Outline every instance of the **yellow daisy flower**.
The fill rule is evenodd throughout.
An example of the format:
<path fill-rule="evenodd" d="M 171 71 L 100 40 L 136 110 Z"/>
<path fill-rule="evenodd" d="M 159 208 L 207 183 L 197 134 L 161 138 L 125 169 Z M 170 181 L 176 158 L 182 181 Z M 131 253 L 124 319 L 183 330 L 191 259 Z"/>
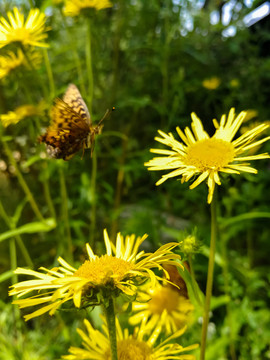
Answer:
<path fill-rule="evenodd" d="M 27 295 L 34 290 L 38 291 L 38 295 L 32 296 L 28 298 L 16 300 L 12 302 L 22 308 L 48 303 L 48 305 L 42 307 L 29 315 L 25 316 L 26 321 L 47 312 L 52 315 L 60 305 L 72 299 L 75 307 L 90 306 L 97 302 L 104 290 L 111 296 L 118 296 L 121 292 L 129 296 L 134 296 L 137 291 L 137 286 L 149 279 L 153 287 L 157 281 L 162 279 L 153 272 L 152 268 L 157 268 L 164 271 L 166 278 L 169 278 L 168 272 L 161 265 L 172 264 L 182 268 L 182 265 L 174 260 L 180 260 L 180 256 L 172 253 L 172 249 L 179 245 L 176 243 L 169 243 L 162 246 L 153 253 L 138 252 L 138 249 L 142 242 L 146 239 L 147 235 L 137 238 L 133 235 L 124 237 L 119 233 L 116 240 L 116 246 L 110 241 L 106 230 L 104 230 L 104 239 L 107 253 L 100 257 L 94 254 L 88 243 L 86 247 L 89 258 L 77 269 L 72 266 L 59 256 L 58 261 L 61 266 L 52 269 L 40 268 L 45 274 L 31 270 L 20 268 L 15 270 L 15 274 L 20 274 L 33 276 L 37 280 L 31 280 L 20 282 L 12 286 L 13 289 L 9 293 L 11 296 L 16 295 L 19 297 Z M 48 290 L 45 294 L 40 292 L 40 290 Z"/>
<path fill-rule="evenodd" d="M 221 80 L 217 77 L 213 77 L 203 80 L 202 84 L 204 88 L 208 89 L 209 90 L 214 90 L 219 87 L 219 86 L 221 82 Z"/>
<path fill-rule="evenodd" d="M 12 71 L 16 68 L 17 68 L 23 65 L 24 66 L 29 67 L 29 65 L 25 58 L 25 57 L 21 49 L 18 49 L 17 54 L 16 54 L 11 51 L 7 52 L 7 54 L 0 56 L 0 79 L 5 77 Z M 29 56 L 30 59 L 32 64 L 36 67 L 41 63 L 42 59 L 41 54 L 37 52 L 29 52 L 28 56 Z"/>
<path fill-rule="evenodd" d="M 169 343 L 173 340 L 181 336 L 184 332 L 185 328 L 181 329 L 177 331 L 158 345 L 156 345 L 161 330 L 161 326 L 157 326 L 150 335 L 146 333 L 145 322 L 141 323 L 140 328 L 135 329 L 134 334 L 130 334 L 128 329 L 122 329 L 116 318 L 116 326 L 117 346 L 118 360 L 125 360 L 129 359 L 138 360 L 165 360 L 169 359 L 186 360 L 195 360 L 195 356 L 182 353 L 196 349 L 199 346 L 196 344 L 185 347 L 183 347 L 177 343 Z M 103 325 L 103 333 L 93 328 L 89 321 L 85 319 L 84 323 L 87 329 L 87 333 L 78 328 L 77 330 L 83 341 L 84 348 L 72 347 L 69 348 L 70 355 L 66 355 L 62 356 L 63 359 L 70 360 L 92 359 L 99 360 L 111 360 L 111 356 L 109 336 L 107 327 Z"/>
<path fill-rule="evenodd" d="M 3 17 L 0 18 L 0 48 L 1 48 L 11 43 L 18 42 L 25 46 L 31 45 L 32 46 L 44 47 L 48 47 L 48 45 L 42 41 L 48 36 L 45 32 L 49 29 L 45 27 L 45 14 L 41 13 L 39 9 L 31 9 L 27 18 L 25 22 L 24 15 L 19 11 L 17 7 L 13 7 L 13 14 L 9 11 L 7 15 L 9 22 Z"/>
<path fill-rule="evenodd" d="M 18 67 L 22 65 L 24 61 L 24 56 L 22 52 L 23 51 L 18 52 L 17 55 L 11 51 L 10 51 L 5 55 L 0 56 L 0 79 L 4 78 L 5 77 L 13 70 Z"/>
<path fill-rule="evenodd" d="M 191 113 L 192 121 L 191 125 L 193 132 L 187 127 L 183 133 L 178 126 L 176 129 L 178 134 L 183 142 L 177 141 L 171 133 L 167 134 L 160 130 L 158 131 L 161 136 L 154 139 L 172 148 L 171 150 L 151 149 L 150 151 L 157 154 L 166 155 L 166 157 L 157 157 L 144 164 L 151 170 L 170 170 L 175 169 L 162 177 L 155 185 L 159 185 L 168 179 L 173 177 L 182 176 L 182 182 L 189 181 L 193 176 L 200 175 L 191 185 L 189 189 L 193 189 L 201 183 L 206 180 L 209 189 L 208 198 L 208 203 L 211 203 L 215 187 L 215 184 L 221 185 L 219 172 L 231 174 L 239 174 L 242 172 L 252 173 L 256 174 L 257 170 L 249 166 L 248 161 L 269 158 L 267 153 L 249 156 L 244 154 L 254 147 L 268 140 L 269 136 L 254 142 L 252 141 L 269 126 L 265 124 L 261 124 L 243 134 L 239 137 L 233 140 L 246 115 L 246 111 L 242 111 L 236 118 L 234 108 L 232 108 L 229 113 L 227 120 L 226 115 L 222 115 L 220 123 L 215 119 L 212 121 L 217 131 L 211 138 L 204 129 L 202 123 L 195 113 Z"/>
<path fill-rule="evenodd" d="M 0 116 L 0 120 L 2 123 L 4 127 L 6 127 L 12 124 L 16 124 L 20 121 L 27 117 L 34 116 L 43 116 L 45 111 L 46 105 L 42 100 L 37 106 L 30 104 L 24 105 L 17 107 L 14 111 L 10 111 L 6 114 L 1 114 Z"/>
<path fill-rule="evenodd" d="M 80 14 L 81 10 L 91 8 L 98 10 L 100 10 L 106 8 L 112 7 L 112 3 L 108 0 L 67 0 L 65 1 L 64 14 L 67 16 L 76 16 Z"/>
<path fill-rule="evenodd" d="M 136 301 L 132 302 L 132 310 L 135 314 L 129 318 L 130 325 L 137 325 L 145 318 L 147 322 L 145 327 L 146 331 L 152 330 L 154 328 L 159 324 L 166 330 L 166 334 L 170 334 L 184 327 L 191 319 L 191 314 L 194 308 L 189 299 L 181 296 L 179 292 L 171 287 L 167 286 L 163 286 L 158 283 L 154 288 L 148 283 L 141 288 L 139 293 L 140 297 L 140 302 Z"/>

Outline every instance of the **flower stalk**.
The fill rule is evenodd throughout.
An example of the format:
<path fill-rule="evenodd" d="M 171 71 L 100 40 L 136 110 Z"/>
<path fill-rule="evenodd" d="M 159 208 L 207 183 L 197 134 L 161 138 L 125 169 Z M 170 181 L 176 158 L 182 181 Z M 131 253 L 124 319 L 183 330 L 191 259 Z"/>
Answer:
<path fill-rule="evenodd" d="M 190 269 L 191 280 L 193 292 L 194 292 L 194 295 L 198 304 L 198 305 L 202 307 L 202 302 L 199 295 L 198 290 L 198 285 L 195 276 L 195 272 L 194 272 L 192 256 L 190 253 L 188 256 L 188 262 Z"/>
<path fill-rule="evenodd" d="M 209 316 L 211 301 L 213 282 L 214 269 L 215 255 L 216 244 L 217 230 L 217 191 L 215 190 L 213 195 L 213 199 L 211 203 L 211 231 L 210 250 L 208 266 L 207 282 L 206 287 L 206 293 L 204 311 L 202 331 L 201 341 L 201 345 L 200 360 L 204 360 L 205 358 L 206 345 L 208 325 L 209 323 Z"/>
<path fill-rule="evenodd" d="M 68 196 L 66 186 L 64 171 L 63 171 L 62 167 L 59 167 L 59 175 L 62 203 L 62 215 L 64 222 L 66 231 L 67 253 L 67 257 L 70 261 L 71 260 L 73 259 L 72 248 L 72 243 L 70 227 L 69 219 L 68 204 Z"/>
<path fill-rule="evenodd" d="M 40 221 L 44 221 L 44 219 L 33 196 L 32 193 L 23 177 L 22 173 L 21 173 L 17 164 L 6 141 L 4 139 L 3 142 L 4 148 L 9 160 L 14 167 L 16 171 L 16 175 L 21 186 L 26 195 L 31 206 L 35 214 Z"/>
<path fill-rule="evenodd" d="M 91 31 L 91 21 L 88 17 L 87 30 L 86 46 L 85 50 L 86 58 L 86 63 L 88 79 L 88 105 L 90 113 L 92 112 L 93 89 L 93 75 L 92 62 L 92 58 Z"/>
<path fill-rule="evenodd" d="M 47 73 L 49 83 L 50 93 L 50 97 L 53 98 L 55 97 L 55 86 L 53 74 L 49 58 L 47 49 L 45 49 L 43 50 L 44 56 L 44 60 Z"/>
<path fill-rule="evenodd" d="M 44 81 L 41 81 L 39 74 L 30 57 L 28 54 L 27 50 L 23 44 L 21 43 L 20 42 L 20 47 L 30 68 L 35 74 L 36 76 L 37 81 L 41 89 L 43 94 L 46 99 L 48 98 L 48 95 L 47 90 L 43 82 Z"/>
<path fill-rule="evenodd" d="M 110 296 L 109 299 L 107 298 L 105 303 L 103 307 L 104 309 L 105 314 L 109 333 L 109 337 L 111 350 L 111 360 L 118 360 L 117 351 L 117 347 L 116 328 L 115 315 L 114 302 L 113 297 Z"/>

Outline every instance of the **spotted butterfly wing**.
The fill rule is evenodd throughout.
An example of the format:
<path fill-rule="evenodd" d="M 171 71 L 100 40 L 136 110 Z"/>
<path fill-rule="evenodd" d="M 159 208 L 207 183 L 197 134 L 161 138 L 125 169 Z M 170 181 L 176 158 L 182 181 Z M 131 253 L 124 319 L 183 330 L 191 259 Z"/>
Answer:
<path fill-rule="evenodd" d="M 90 115 L 86 105 L 82 98 L 80 93 L 76 86 L 72 84 L 70 84 L 62 100 L 57 98 L 51 112 L 52 121 L 45 134 L 39 137 L 39 141 L 47 144 L 47 151 L 51 157 L 59 159 L 70 160 L 81 148 L 83 149 L 91 147 L 93 151 L 94 139 L 95 135 L 100 133 L 101 128 L 100 125 L 92 126 Z"/>

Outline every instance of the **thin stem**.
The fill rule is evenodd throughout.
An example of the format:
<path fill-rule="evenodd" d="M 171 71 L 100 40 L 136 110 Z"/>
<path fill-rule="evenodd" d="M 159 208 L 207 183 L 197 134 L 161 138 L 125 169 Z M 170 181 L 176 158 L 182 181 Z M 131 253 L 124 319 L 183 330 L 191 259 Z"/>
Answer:
<path fill-rule="evenodd" d="M 21 251 L 26 263 L 29 267 L 33 267 L 33 263 L 27 249 L 24 244 L 22 239 L 20 235 L 16 235 L 15 238 Z M 0 215 L 3 219 L 10 230 L 15 229 L 16 227 L 14 223 L 7 214 L 2 204 L 2 203 L 0 199 Z"/>
<path fill-rule="evenodd" d="M 221 249 L 223 261 L 222 264 L 222 270 L 224 281 L 224 291 L 226 296 L 230 297 L 230 285 L 229 274 L 228 261 L 227 246 L 227 242 L 228 238 L 224 235 L 222 236 L 221 237 Z M 237 360 L 237 358 L 235 346 L 235 340 L 233 334 L 233 319 L 231 309 L 231 305 L 232 301 L 229 301 L 226 305 L 227 317 L 229 329 L 229 338 L 230 336 L 229 345 L 231 360 Z"/>
<path fill-rule="evenodd" d="M 62 167 L 59 167 L 60 183 L 61 190 L 62 208 L 62 215 L 66 230 L 67 254 L 68 260 L 72 260 L 73 259 L 72 248 L 72 243 L 70 227 L 69 223 L 68 206 L 68 199 L 66 185 L 64 173 Z"/>
<path fill-rule="evenodd" d="M 44 56 L 45 65 L 49 82 L 50 93 L 50 97 L 53 98 L 54 98 L 55 94 L 55 86 L 53 74 L 49 58 L 47 49 L 45 49 L 43 50 Z"/>
<path fill-rule="evenodd" d="M 51 215 L 55 220 L 56 218 L 56 213 L 55 209 L 51 196 L 50 188 L 48 178 L 48 165 L 46 161 L 44 164 L 45 171 L 45 175 L 43 178 L 43 183 L 44 195 Z"/>
<path fill-rule="evenodd" d="M 30 8 L 34 8 L 35 7 L 34 4 L 33 0 L 29 0 L 29 2 Z"/>
<path fill-rule="evenodd" d="M 18 282 L 18 278 L 17 274 L 14 273 L 14 271 L 17 267 L 17 261 L 16 248 L 15 239 L 13 238 L 12 237 L 9 241 L 10 256 L 10 260 L 11 270 L 13 271 L 12 280 L 12 284 L 14 284 Z"/>
<path fill-rule="evenodd" d="M 76 66 L 80 84 L 80 87 L 83 98 L 86 98 L 86 90 L 84 81 L 84 77 L 81 63 L 77 48 L 74 47 L 73 39 L 74 35 L 72 35 L 70 31 L 67 23 L 66 18 L 63 14 L 63 13 L 61 10 L 62 19 L 69 38 L 69 43 L 72 44 L 70 47 L 73 54 L 74 59 Z"/>
<path fill-rule="evenodd" d="M 127 137 L 122 140 L 122 154 L 119 160 L 119 169 L 117 175 L 116 188 L 115 192 L 114 205 L 114 214 L 116 214 L 119 209 L 121 203 L 122 193 L 122 189 L 124 181 L 125 172 L 124 169 L 124 165 L 126 160 L 127 152 L 128 140 L 127 142 Z M 118 229 L 118 217 L 115 216 L 115 217 L 112 222 L 111 233 L 111 237 L 114 239 Z"/>
<path fill-rule="evenodd" d="M 88 106 L 91 115 L 92 111 L 93 89 L 93 80 L 92 57 L 91 34 L 91 21 L 88 17 L 87 30 L 87 34 L 85 48 L 86 63 L 88 80 Z M 91 184 L 91 196 L 92 202 L 90 220 L 90 245 L 93 245 L 94 240 L 94 236 L 96 224 L 96 191 L 97 169 L 97 156 L 94 150 L 92 157 L 92 161 Z"/>
<path fill-rule="evenodd" d="M 11 238 L 9 242 L 10 258 L 10 266 L 11 270 L 15 270 L 17 266 L 17 262 L 16 247 L 14 238 Z M 10 229 L 12 229 L 15 227 L 13 222 L 9 217 L 6 212 L 3 206 L 1 200 L 0 203 L 0 214 L 3 219 Z M 13 273 L 12 278 L 12 284 L 15 284 L 18 280 L 18 279 L 17 275 Z"/>
<path fill-rule="evenodd" d="M 111 360 L 118 360 L 117 351 L 117 343 L 116 330 L 115 317 L 114 302 L 112 297 L 109 297 L 109 300 L 107 297 L 106 300 L 107 301 L 106 306 L 104 303 L 104 310 L 107 322 L 108 329 L 111 349 Z"/>
<path fill-rule="evenodd" d="M 73 50 L 73 54 L 75 61 L 77 69 L 79 80 L 81 88 L 82 95 L 85 99 L 87 96 L 86 90 L 85 86 L 84 81 L 84 76 L 83 74 L 81 61 L 78 53 L 74 48 Z"/>
<path fill-rule="evenodd" d="M 27 249 L 20 235 L 16 235 L 18 236 L 15 236 L 16 242 L 17 242 L 21 252 L 28 267 L 33 268 L 33 262 Z"/>
<path fill-rule="evenodd" d="M 206 287 L 206 291 L 205 304 L 203 321 L 201 341 L 201 345 L 200 360 L 205 360 L 206 343 L 207 337 L 207 332 L 209 321 L 209 317 L 211 298 L 212 294 L 213 280 L 214 271 L 215 253 L 216 244 L 217 230 L 217 195 L 215 190 L 213 195 L 213 199 L 211 203 L 211 231 L 210 250 L 208 266 L 207 282 Z"/>
<path fill-rule="evenodd" d="M 89 90 L 88 99 L 88 103 L 90 114 L 92 111 L 93 89 L 93 75 L 92 62 L 91 35 L 91 21 L 88 17 L 87 29 L 86 48 L 85 47 L 86 59 L 86 63 L 88 79 L 88 92 Z"/>
<path fill-rule="evenodd" d="M 91 188 L 91 199 L 92 203 L 91 204 L 90 223 L 90 236 L 89 243 L 90 241 L 90 246 L 92 246 L 94 242 L 94 238 L 96 225 L 96 191 L 97 171 L 97 158 L 96 151 L 94 151 L 92 157 L 92 163 L 91 182 L 90 184 Z"/>
<path fill-rule="evenodd" d="M 189 253 L 188 260 L 189 266 L 190 268 L 190 272 L 192 284 L 192 286 L 195 298 L 199 305 L 202 306 L 202 302 L 199 295 L 198 290 L 198 285 L 195 278 L 195 274 L 193 266 L 192 256 Z"/>
<path fill-rule="evenodd" d="M 39 220 L 44 221 L 44 219 L 33 196 L 30 190 L 21 173 L 15 160 L 12 155 L 11 151 L 6 141 L 3 141 L 4 148 L 9 160 L 14 167 L 16 171 L 16 175 L 21 186 L 26 195 L 31 206 L 35 214 Z"/>
<path fill-rule="evenodd" d="M 42 90 L 43 94 L 46 99 L 48 98 L 47 90 L 44 84 L 41 80 L 39 74 L 32 61 L 28 54 L 28 53 L 23 44 L 20 43 L 20 46 L 29 65 L 31 69 L 36 75 L 37 82 L 38 82 Z"/>

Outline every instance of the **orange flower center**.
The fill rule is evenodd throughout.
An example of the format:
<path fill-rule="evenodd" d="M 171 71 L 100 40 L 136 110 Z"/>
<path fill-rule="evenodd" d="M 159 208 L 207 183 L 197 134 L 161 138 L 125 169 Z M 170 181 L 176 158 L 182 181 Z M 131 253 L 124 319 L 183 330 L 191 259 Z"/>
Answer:
<path fill-rule="evenodd" d="M 94 260 L 86 260 L 79 268 L 74 274 L 74 276 L 79 277 L 85 278 L 97 285 L 104 285 L 108 282 L 112 280 L 120 281 L 127 276 L 129 271 L 133 268 L 132 264 L 122 259 L 107 255 L 103 255 L 105 256 L 98 257 Z"/>
<path fill-rule="evenodd" d="M 152 351 L 150 347 L 145 342 L 134 339 L 125 339 L 117 342 L 117 347 L 118 359 L 121 360 L 150 360 Z M 109 360 L 111 360 L 111 356 L 110 351 L 109 349 L 104 355 L 104 359 Z"/>
<path fill-rule="evenodd" d="M 185 160 L 185 165 L 195 166 L 200 172 L 204 172 L 208 170 L 213 170 L 218 171 L 227 166 L 231 162 L 233 161 L 235 155 L 234 146 L 229 142 L 219 139 L 212 138 L 208 139 L 202 140 L 190 145 L 187 149 L 187 154 Z"/>

